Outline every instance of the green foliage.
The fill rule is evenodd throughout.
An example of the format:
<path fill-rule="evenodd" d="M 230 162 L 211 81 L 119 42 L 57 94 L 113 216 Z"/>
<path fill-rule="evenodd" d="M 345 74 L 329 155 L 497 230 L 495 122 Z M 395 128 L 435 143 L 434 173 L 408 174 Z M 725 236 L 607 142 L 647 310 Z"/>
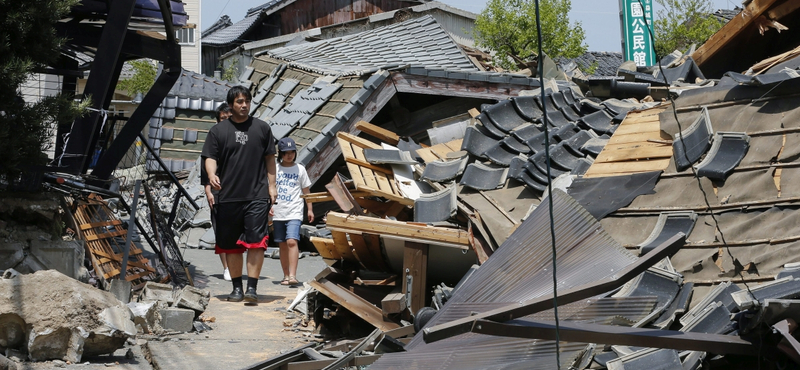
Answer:
<path fill-rule="evenodd" d="M 238 60 L 230 61 L 230 64 L 224 69 L 221 77 L 223 81 L 227 81 L 232 82 L 237 80 L 239 76 L 239 72 L 237 67 L 239 63 L 238 64 Z"/>
<path fill-rule="evenodd" d="M 129 62 L 134 72 L 130 78 L 124 80 L 120 80 L 117 85 L 117 88 L 127 92 L 128 96 L 133 97 L 138 93 L 144 94 L 150 90 L 155 80 L 157 71 L 155 66 L 150 60 L 144 59 L 140 59 Z"/>
<path fill-rule="evenodd" d="M 665 8 L 658 12 L 658 16 L 654 23 L 655 47 L 656 52 L 659 58 L 676 50 L 686 51 L 692 44 L 702 44 L 723 26 L 722 22 L 712 15 L 712 2 L 707 0 L 655 0 Z"/>
<path fill-rule="evenodd" d="M 56 37 L 54 26 L 80 0 L 0 0 L 0 147 L 3 151 L 0 161 L 0 177 L 11 180 L 20 174 L 19 165 L 38 165 L 46 163 L 46 157 L 42 152 L 48 147 L 53 134 L 51 127 L 56 122 L 70 122 L 80 115 L 85 106 L 80 106 L 73 102 L 73 96 L 60 96 L 48 97 L 35 104 L 25 103 L 19 93 L 22 84 L 31 77 L 34 70 L 42 68 L 55 61 L 59 55 L 59 49 L 64 40 Z"/>
<path fill-rule="evenodd" d="M 538 43 L 536 21 L 536 8 L 534 0 L 490 0 L 475 21 L 474 36 L 479 46 L 488 48 L 496 52 L 493 62 L 507 69 L 516 69 L 513 60 L 527 60 L 538 54 Z M 542 30 L 542 46 L 544 53 L 553 58 L 559 57 L 574 58 L 586 52 L 588 46 L 584 43 L 585 33 L 580 22 L 571 23 L 568 16 L 571 6 L 571 0 L 541 0 L 539 4 Z"/>

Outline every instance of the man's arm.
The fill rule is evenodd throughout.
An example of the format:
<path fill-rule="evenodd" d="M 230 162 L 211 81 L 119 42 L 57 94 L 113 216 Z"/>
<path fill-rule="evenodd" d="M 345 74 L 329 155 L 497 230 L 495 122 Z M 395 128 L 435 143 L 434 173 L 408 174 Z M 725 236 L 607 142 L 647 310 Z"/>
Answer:
<path fill-rule="evenodd" d="M 269 154 L 265 156 L 265 157 L 268 180 L 269 192 L 272 204 L 275 204 L 276 200 L 277 193 L 276 180 L 276 163 L 274 154 Z"/>
<path fill-rule="evenodd" d="M 310 200 L 306 199 L 307 212 L 308 220 L 309 223 L 313 223 L 314 219 L 313 204 Z M 306 188 L 302 188 L 303 195 L 304 194 L 310 194 L 310 188 L 308 187 L 304 187 Z"/>
<path fill-rule="evenodd" d="M 220 190 L 221 186 L 219 178 L 216 173 L 217 167 L 217 160 L 210 158 L 206 158 L 205 163 L 206 172 L 208 173 L 209 184 L 212 188 L 216 190 Z"/>

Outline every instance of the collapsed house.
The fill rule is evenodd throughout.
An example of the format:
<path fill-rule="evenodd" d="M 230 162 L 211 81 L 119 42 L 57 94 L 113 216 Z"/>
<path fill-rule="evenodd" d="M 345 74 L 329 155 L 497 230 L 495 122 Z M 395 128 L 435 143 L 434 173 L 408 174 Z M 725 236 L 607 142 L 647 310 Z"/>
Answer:
<path fill-rule="evenodd" d="M 364 114 L 353 108 L 357 122 L 344 122 L 335 114 L 323 129 L 309 132 L 297 95 L 281 110 L 254 108 L 282 136 L 292 136 L 301 146 L 299 159 L 314 171 L 314 181 L 327 180 L 326 191 L 310 195 L 314 201 L 335 202 L 340 211 L 327 214 L 326 230 L 311 238 L 318 252 L 333 265 L 310 283 L 323 297 L 310 309 L 323 324 L 343 308 L 386 334 L 368 336 L 336 364 L 369 365 L 373 368 L 555 368 L 558 350 L 561 368 L 639 368 L 657 362 L 669 368 L 727 367 L 750 368 L 761 364 L 784 364 L 797 356 L 790 329 L 800 317 L 794 309 L 800 292 L 795 281 L 795 210 L 792 176 L 795 97 L 796 53 L 788 52 L 757 64 L 745 74 L 702 68 L 711 53 L 705 44 L 692 56 L 678 53 L 665 58 L 662 69 L 619 70 L 613 77 L 573 76 L 572 81 L 548 81 L 542 89 L 536 81 L 506 98 L 461 110 L 468 116 L 429 119 L 427 130 L 403 131 L 390 114 Z M 288 66 L 333 75 L 336 70 L 325 65 L 328 55 L 350 58 L 352 50 L 337 55 L 348 38 L 269 50 L 253 61 L 252 89 L 265 97 L 257 103 L 269 105 L 276 75 L 256 71 L 288 60 Z M 409 65 L 385 69 L 386 78 L 400 94 L 409 75 L 432 96 L 462 79 L 473 82 L 515 81 L 517 76 Z M 775 22 L 794 13 L 789 3 L 770 2 L 724 27 L 721 34 L 751 34 L 762 12 Z M 554 324 L 553 282 L 558 280 L 560 331 Z M 549 201 L 553 202 L 555 263 L 550 248 Z M 461 269 L 460 283 L 448 286 L 439 275 Z M 781 46 L 753 54 L 762 58 L 781 52 L 788 41 L 781 35 Z M 405 334 L 407 320 L 414 322 L 416 336 L 390 345 Z M 460 267 L 458 252 L 482 265 L 471 269 Z M 353 64 L 380 60 L 380 49 Z M 258 364 L 263 368 L 280 363 L 277 358 Z M 309 366 L 320 359 L 307 358 L 297 363 Z M 552 263 L 559 267 L 556 279 L 552 275 Z M 350 37 L 370 40 L 367 33 Z M 336 166 L 340 152 L 345 166 Z"/>

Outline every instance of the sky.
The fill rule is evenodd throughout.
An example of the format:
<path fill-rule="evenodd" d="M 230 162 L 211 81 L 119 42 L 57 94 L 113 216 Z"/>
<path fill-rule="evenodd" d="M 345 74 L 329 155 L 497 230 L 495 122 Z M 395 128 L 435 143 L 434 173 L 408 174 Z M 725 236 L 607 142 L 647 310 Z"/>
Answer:
<path fill-rule="evenodd" d="M 586 34 L 586 42 L 590 51 L 621 51 L 619 16 L 619 0 L 572 0 L 572 10 L 569 15 L 571 22 L 580 22 Z M 222 15 L 228 15 L 234 23 L 244 18 L 247 9 L 266 3 L 268 0 L 202 0 L 201 14 L 202 20 L 201 29 L 205 29 L 213 24 Z M 488 0 L 438 0 L 449 5 L 475 13 L 480 13 Z M 741 6 L 741 0 L 710 0 L 713 4 L 712 9 L 732 9 L 737 6 Z M 653 15 L 657 17 L 658 5 Z"/>

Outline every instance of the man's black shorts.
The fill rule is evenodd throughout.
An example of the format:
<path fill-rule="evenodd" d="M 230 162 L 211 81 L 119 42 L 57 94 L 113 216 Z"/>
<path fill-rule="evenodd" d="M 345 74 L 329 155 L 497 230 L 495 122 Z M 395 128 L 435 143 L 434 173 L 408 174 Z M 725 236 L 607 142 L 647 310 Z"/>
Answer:
<path fill-rule="evenodd" d="M 250 201 L 217 203 L 214 207 L 216 211 L 216 227 L 215 232 L 218 252 L 227 253 L 243 253 L 246 249 L 259 248 L 266 248 L 268 237 L 268 220 L 271 203 L 269 198 Z"/>

